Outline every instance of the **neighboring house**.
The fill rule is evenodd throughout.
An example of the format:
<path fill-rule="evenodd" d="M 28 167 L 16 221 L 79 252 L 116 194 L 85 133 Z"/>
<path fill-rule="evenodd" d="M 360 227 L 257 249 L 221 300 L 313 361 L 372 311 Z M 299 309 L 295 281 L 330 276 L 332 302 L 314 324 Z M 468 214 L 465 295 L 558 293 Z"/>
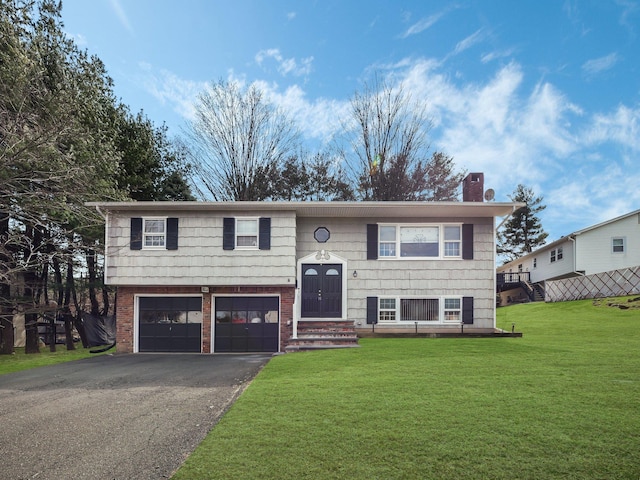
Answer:
<path fill-rule="evenodd" d="M 640 210 L 636 210 L 625 215 L 574 232 L 540 248 L 531 253 L 498 267 L 498 283 L 513 287 L 521 280 L 525 280 L 532 286 L 543 290 L 545 281 L 563 279 L 581 275 L 589 275 L 632 267 L 640 265 Z"/>
<path fill-rule="evenodd" d="M 122 352 L 164 351 L 221 352 L 276 352 L 316 343 L 355 345 L 358 331 L 421 332 L 460 332 L 463 323 L 465 332 L 495 332 L 495 218 L 509 215 L 522 204 L 482 202 L 483 174 L 472 174 L 465 181 L 462 202 L 122 202 L 92 203 L 106 219 L 105 283 L 117 287 L 117 351 Z"/>

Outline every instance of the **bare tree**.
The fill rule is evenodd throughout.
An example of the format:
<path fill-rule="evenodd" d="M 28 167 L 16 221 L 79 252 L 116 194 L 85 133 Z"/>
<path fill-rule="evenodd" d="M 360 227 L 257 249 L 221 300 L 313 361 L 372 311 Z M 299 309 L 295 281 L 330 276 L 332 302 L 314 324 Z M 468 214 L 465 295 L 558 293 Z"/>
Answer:
<path fill-rule="evenodd" d="M 190 124 L 188 134 L 194 170 L 194 184 L 203 197 L 218 200 L 264 200 L 274 197 L 274 181 L 285 160 L 296 153 L 298 138 L 298 132 L 285 114 L 266 99 L 263 91 L 255 84 L 245 87 L 235 82 L 221 81 L 211 85 L 199 96 L 195 119 Z"/>
<path fill-rule="evenodd" d="M 350 145 L 355 157 L 348 165 L 356 180 L 361 199 L 368 200 L 448 200 L 456 198 L 458 185 L 464 174 L 454 172 L 454 166 L 451 158 L 437 151 L 429 158 L 427 137 L 431 124 L 426 113 L 426 101 L 413 98 L 404 88 L 402 84 L 395 86 L 377 76 L 373 82 L 365 85 L 362 93 L 356 93 L 351 100 L 352 135 Z"/>

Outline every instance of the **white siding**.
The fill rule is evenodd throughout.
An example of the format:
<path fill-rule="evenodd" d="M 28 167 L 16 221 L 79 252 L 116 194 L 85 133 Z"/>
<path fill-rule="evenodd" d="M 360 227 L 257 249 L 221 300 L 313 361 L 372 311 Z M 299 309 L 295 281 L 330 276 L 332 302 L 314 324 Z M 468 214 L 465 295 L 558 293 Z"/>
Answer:
<path fill-rule="evenodd" d="M 130 250 L 130 217 L 144 217 L 145 213 L 126 214 L 110 213 L 107 229 L 107 282 L 113 285 L 201 285 L 206 286 L 229 285 L 295 285 L 295 237 L 296 233 L 295 214 L 291 212 L 257 212 L 249 212 L 246 216 L 271 217 L 271 250 L 222 250 L 223 218 L 230 215 L 208 212 L 169 214 L 164 216 L 179 218 L 179 229 L 178 250 Z M 163 216 L 154 211 L 147 216 Z"/>
<path fill-rule="evenodd" d="M 539 282 L 548 279 L 556 278 L 570 275 L 574 273 L 574 247 L 572 241 L 568 240 L 549 249 L 545 249 L 538 252 L 535 256 L 537 259 L 537 267 L 531 270 L 531 282 Z M 556 250 L 556 261 L 551 263 L 551 251 Z M 560 247 L 563 253 L 563 258 L 560 260 L 557 259 L 557 252 Z"/>
<path fill-rule="evenodd" d="M 366 324 L 366 296 L 434 296 L 449 295 L 474 297 L 474 328 L 493 328 L 495 307 L 493 218 L 481 218 L 449 219 L 445 222 L 441 219 L 402 219 L 402 223 L 474 223 L 474 260 L 453 259 L 449 260 L 367 260 L 366 225 L 370 223 L 395 223 L 398 219 L 379 219 L 299 218 L 298 223 L 297 257 L 301 258 L 322 249 L 346 259 L 348 263 L 343 277 L 347 283 L 348 307 L 348 318 L 362 325 Z M 314 230 L 321 226 L 327 227 L 332 234 L 327 243 L 317 243 L 313 237 Z M 353 271 L 357 271 L 357 277 L 353 277 Z"/>
<path fill-rule="evenodd" d="M 593 274 L 640 265 L 640 214 L 630 216 L 582 233 L 576 236 L 577 246 L 577 266 L 579 270 L 584 270 L 586 274 Z M 612 238 L 625 238 L 625 253 L 612 253 Z"/>

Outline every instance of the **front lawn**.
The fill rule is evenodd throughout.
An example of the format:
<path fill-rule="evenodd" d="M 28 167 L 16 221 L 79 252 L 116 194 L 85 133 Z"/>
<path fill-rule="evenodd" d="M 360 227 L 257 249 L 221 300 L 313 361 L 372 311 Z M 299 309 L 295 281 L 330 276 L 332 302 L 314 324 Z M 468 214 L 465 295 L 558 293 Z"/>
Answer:
<path fill-rule="evenodd" d="M 178 479 L 532 479 L 640 479 L 640 311 L 597 305 L 590 300 L 553 304 L 535 303 L 498 309 L 498 326 L 510 331 L 513 322 L 523 338 L 467 339 L 362 339 L 360 349 L 334 350 L 290 354 L 274 357 L 173 478 Z"/>
<path fill-rule="evenodd" d="M 24 354 L 24 348 L 16 348 L 14 355 L 0 355 L 0 375 L 13 372 L 49 365 L 71 361 L 96 355 L 90 353 L 90 348 L 84 348 L 80 345 L 74 350 L 67 350 L 65 346 L 58 345 L 55 353 L 50 352 L 48 347 L 40 347 L 40 353 L 34 354 Z"/>

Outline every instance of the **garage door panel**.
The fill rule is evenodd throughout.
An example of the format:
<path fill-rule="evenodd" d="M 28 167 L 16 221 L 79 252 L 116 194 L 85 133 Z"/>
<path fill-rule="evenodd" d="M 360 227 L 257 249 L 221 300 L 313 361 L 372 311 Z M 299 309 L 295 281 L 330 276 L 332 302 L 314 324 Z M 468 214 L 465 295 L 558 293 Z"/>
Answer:
<path fill-rule="evenodd" d="M 277 352 L 279 348 L 278 336 L 279 332 L 279 297 L 275 296 L 259 297 L 240 296 L 236 297 L 215 297 L 215 309 L 214 352 Z"/>
<path fill-rule="evenodd" d="M 202 343 L 202 297 L 139 297 L 139 317 L 138 350 L 142 352 L 200 352 Z"/>

